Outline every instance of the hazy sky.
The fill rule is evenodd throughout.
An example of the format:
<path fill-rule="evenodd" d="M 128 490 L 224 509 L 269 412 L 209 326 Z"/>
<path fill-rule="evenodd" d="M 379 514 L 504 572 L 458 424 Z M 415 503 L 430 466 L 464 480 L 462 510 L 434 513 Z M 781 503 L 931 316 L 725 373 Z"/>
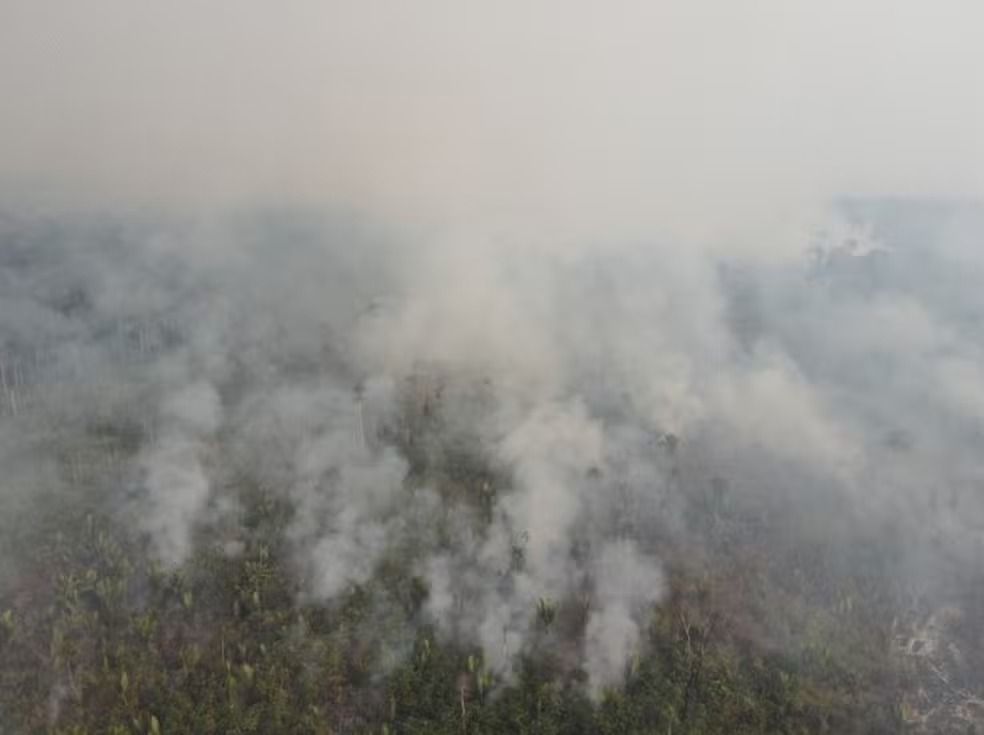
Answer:
<path fill-rule="evenodd" d="M 0 178 L 9 192 L 53 194 L 90 203 L 116 199 L 196 205 L 260 200 L 349 206 L 386 217 L 464 228 L 515 225 L 530 234 L 611 235 L 669 234 L 740 241 L 792 226 L 833 193 L 875 193 L 977 196 L 984 193 L 984 5 L 973 0 L 748 0 L 739 3 L 699 0 L 588 2 L 317 1 L 259 2 L 92 0 L 0 0 Z"/>

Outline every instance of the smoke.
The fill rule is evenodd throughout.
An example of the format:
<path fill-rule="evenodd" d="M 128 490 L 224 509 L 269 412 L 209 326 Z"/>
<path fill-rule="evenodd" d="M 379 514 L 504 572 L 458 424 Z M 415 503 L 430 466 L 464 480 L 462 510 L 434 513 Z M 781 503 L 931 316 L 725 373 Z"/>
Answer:
<path fill-rule="evenodd" d="M 626 542 L 606 544 L 595 562 L 596 595 L 599 601 L 599 609 L 591 613 L 585 632 L 585 652 L 586 666 L 592 685 L 597 688 L 617 684 L 622 678 L 626 664 L 637 651 L 641 635 L 640 620 L 644 620 L 647 608 L 660 599 L 663 593 L 664 583 L 657 561 L 640 556 L 633 546 Z"/>
<path fill-rule="evenodd" d="M 815 537 L 901 528 L 909 544 L 899 574 L 929 586 L 937 570 L 979 561 L 981 463 L 976 450 L 983 416 L 981 208 L 956 200 L 984 195 L 984 105 L 978 5 L 958 2 L 748 3 L 728 9 L 708 2 L 629 3 L 605 12 L 577 2 L 469 8 L 438 0 L 402 7 L 301 2 L 286 9 L 259 4 L 175 3 L 154 10 L 112 0 L 57 8 L 14 0 L 0 14 L 0 94 L 11 103 L 0 124 L 0 185 L 7 213 L 0 222 L 0 455 L 12 469 L 0 482 L 0 502 L 17 517 L 43 496 L 84 497 L 130 520 L 163 564 L 179 568 L 215 528 L 242 534 L 231 488 L 244 478 L 290 503 L 289 542 L 299 594 L 329 606 L 396 554 L 427 584 L 424 619 L 444 635 L 481 645 L 488 666 L 507 676 L 516 658 L 551 636 L 561 637 L 597 692 L 618 682 L 644 638 L 647 614 L 665 598 L 672 549 L 709 545 L 688 520 L 686 506 L 710 487 L 736 506 L 781 508 L 795 528 Z M 129 451 L 107 456 L 92 438 L 112 430 L 129 436 Z"/>
<path fill-rule="evenodd" d="M 366 446 L 368 435 L 360 417 L 361 408 L 353 392 L 331 384 L 320 386 L 283 386 L 248 399 L 238 420 L 242 427 L 239 439 L 253 456 L 247 471 L 263 484 L 286 489 L 295 504 L 296 519 L 288 532 L 302 554 L 304 567 L 310 582 L 310 594 L 320 599 L 332 599 L 353 585 L 366 582 L 372 575 L 379 560 L 400 534 L 400 525 L 411 521 L 410 514 L 404 515 L 403 480 L 407 473 L 407 463 L 391 448 L 383 448 L 374 456 Z"/>
<path fill-rule="evenodd" d="M 146 501 L 148 507 L 140 513 L 143 527 L 153 540 L 157 556 L 167 565 L 178 565 L 189 557 L 191 547 L 190 529 L 206 506 L 210 492 L 209 478 L 203 465 L 203 455 L 206 450 L 205 442 L 221 423 L 219 398 L 214 388 L 206 383 L 195 383 L 182 388 L 163 399 L 160 437 L 141 462 L 147 494 Z"/>

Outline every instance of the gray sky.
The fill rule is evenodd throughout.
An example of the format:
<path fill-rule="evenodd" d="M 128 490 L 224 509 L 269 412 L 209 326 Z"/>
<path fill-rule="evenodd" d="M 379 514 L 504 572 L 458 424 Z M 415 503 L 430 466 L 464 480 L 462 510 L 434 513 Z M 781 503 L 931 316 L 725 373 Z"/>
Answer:
<path fill-rule="evenodd" d="M 800 224 L 833 193 L 875 193 L 980 196 L 984 191 L 984 46 L 980 42 L 984 5 L 972 0 L 790 0 L 619 2 L 391 2 L 174 0 L 165 4 L 123 0 L 1 0 L 0 5 L 0 178 L 8 192 L 55 194 L 70 201 L 103 203 L 119 199 L 195 206 L 256 200 L 349 206 L 391 219 L 486 231 L 508 226 L 544 237 L 667 234 L 734 244 L 773 238 Z"/>

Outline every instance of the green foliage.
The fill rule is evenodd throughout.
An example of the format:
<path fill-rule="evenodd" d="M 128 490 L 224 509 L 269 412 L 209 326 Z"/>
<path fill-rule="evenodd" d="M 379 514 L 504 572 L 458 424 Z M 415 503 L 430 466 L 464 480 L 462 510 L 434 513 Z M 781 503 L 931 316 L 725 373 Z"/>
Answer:
<path fill-rule="evenodd" d="M 300 601 L 283 536 L 290 509 L 249 485 L 242 492 L 245 538 L 243 552 L 231 558 L 205 542 L 178 571 L 161 571 L 138 541 L 94 511 L 64 518 L 38 549 L 36 564 L 0 596 L 0 709 L 12 732 L 91 733 L 501 733 L 704 734 L 897 732 L 903 729 L 886 631 L 871 621 L 885 620 L 884 599 L 871 592 L 870 569 L 860 570 L 866 577 L 812 575 L 798 590 L 777 582 L 800 577 L 727 550 L 721 557 L 682 567 L 670 577 L 671 597 L 652 612 L 647 638 L 619 687 L 591 694 L 576 655 L 584 610 L 575 601 L 540 598 L 530 614 L 536 624 L 532 643 L 511 671 L 492 670 L 472 642 L 449 640 L 420 622 L 429 590 L 402 552 L 384 557 L 372 579 L 327 605 Z M 829 604 L 806 604 L 812 585 L 839 585 Z M 711 508 L 715 530 L 737 522 L 718 496 Z M 526 537 L 517 538 L 513 564 L 522 569 Z"/>

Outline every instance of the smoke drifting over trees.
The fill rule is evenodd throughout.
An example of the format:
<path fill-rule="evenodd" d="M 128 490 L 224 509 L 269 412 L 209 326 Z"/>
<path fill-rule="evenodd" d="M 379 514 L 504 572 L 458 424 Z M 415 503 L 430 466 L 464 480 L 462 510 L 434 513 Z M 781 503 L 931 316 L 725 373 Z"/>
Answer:
<path fill-rule="evenodd" d="M 795 262 L 665 258 L 666 251 L 635 246 L 610 259 L 604 250 L 471 260 L 422 243 L 412 264 L 395 257 L 392 236 L 301 214 L 253 216 L 222 225 L 5 216 L 3 235 L 3 449 L 11 464 L 4 481 L 5 583 L 16 589 L 32 555 L 30 522 L 52 505 L 98 513 L 119 524 L 163 570 L 178 570 L 205 549 L 236 560 L 251 544 L 245 486 L 290 509 L 281 548 L 297 602 L 332 608 L 395 562 L 418 586 L 421 606 L 387 645 L 394 662 L 408 656 L 415 628 L 433 625 L 438 639 L 478 646 L 488 672 L 509 683 L 519 659 L 550 643 L 595 696 L 622 684 L 634 658 L 645 653 L 648 617 L 667 600 L 669 576 L 748 545 L 780 560 L 812 547 L 836 580 L 864 563 L 891 594 L 924 596 L 940 605 L 955 599 L 980 562 L 981 462 L 974 450 L 981 419 L 979 256 L 972 244 L 984 221 L 978 208 L 901 202 L 846 203 Z M 767 648 L 797 645 L 774 630 L 762 629 L 751 638 Z M 780 565 L 779 578 L 810 571 Z M 384 600 L 372 615 L 393 615 Z"/>
<path fill-rule="evenodd" d="M 397 8 L 300 1 L 287 10 L 261 4 L 175 3 L 154 11 L 111 0 L 55 8 L 13 0 L 0 13 L 0 92 L 10 103 L 0 122 L 0 700 L 0 731 L 395 732 L 940 732 L 984 723 L 982 583 L 984 367 L 984 194 L 982 10 L 963 2 L 770 3 L 632 2 L 606 12 L 580 2 L 500 3 L 481 10 L 438 0 Z"/>

